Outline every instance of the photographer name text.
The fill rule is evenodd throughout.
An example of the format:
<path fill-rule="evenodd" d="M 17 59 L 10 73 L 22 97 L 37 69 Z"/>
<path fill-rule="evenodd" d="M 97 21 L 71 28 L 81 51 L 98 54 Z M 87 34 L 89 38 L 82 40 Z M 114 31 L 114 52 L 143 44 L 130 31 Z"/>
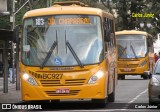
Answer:
<path fill-rule="evenodd" d="M 133 12 L 131 16 L 135 18 L 154 18 L 155 14 L 153 13 L 143 13 L 145 14 L 139 13 L 135 13 Z"/>
<path fill-rule="evenodd" d="M 159 107 L 155 105 L 135 105 L 135 108 L 138 109 L 157 109 Z"/>

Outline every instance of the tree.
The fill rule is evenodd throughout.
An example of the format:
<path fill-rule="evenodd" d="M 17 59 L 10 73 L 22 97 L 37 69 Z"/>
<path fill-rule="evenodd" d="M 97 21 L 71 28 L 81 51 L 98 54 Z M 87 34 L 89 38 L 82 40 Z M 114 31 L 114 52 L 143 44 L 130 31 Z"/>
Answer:
<path fill-rule="evenodd" d="M 160 1 L 158 0 L 148 0 L 149 3 L 150 1 L 151 7 L 152 8 L 148 9 L 150 12 L 154 12 L 154 16 L 151 20 L 150 22 L 151 22 L 153 27 L 152 28 L 152 32 L 150 32 L 154 35 L 155 35 L 160 32 Z"/>
<path fill-rule="evenodd" d="M 115 5 L 116 7 L 115 8 L 116 10 L 118 15 L 117 20 L 118 21 L 116 26 L 116 30 L 120 30 L 129 29 L 129 22 L 128 24 L 129 18 L 129 2 L 126 0 L 120 0 L 116 1 L 118 0 L 113 0 L 113 3 L 117 4 Z"/>

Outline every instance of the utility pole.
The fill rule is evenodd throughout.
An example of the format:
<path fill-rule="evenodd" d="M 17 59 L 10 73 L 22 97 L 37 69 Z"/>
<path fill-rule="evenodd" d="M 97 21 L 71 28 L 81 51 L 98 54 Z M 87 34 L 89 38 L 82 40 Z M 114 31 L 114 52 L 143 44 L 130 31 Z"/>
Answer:
<path fill-rule="evenodd" d="M 20 90 L 20 73 L 19 73 L 19 47 L 20 47 L 20 42 L 19 41 L 16 43 L 16 56 L 15 57 L 16 57 L 16 90 Z M 18 39 L 19 40 L 19 39 Z"/>
<path fill-rule="evenodd" d="M 12 57 L 11 55 L 12 59 L 12 83 L 15 83 L 15 70 L 14 72 L 15 68 L 15 54 L 14 43 L 12 40 L 11 45 L 11 51 Z M 15 9 L 15 0 L 13 0 L 12 5 L 12 14 L 11 12 L 10 22 L 12 22 L 12 32 L 14 30 L 15 26 L 15 13 L 14 15 Z"/>
<path fill-rule="evenodd" d="M 15 83 L 15 73 L 14 68 L 15 70 L 15 63 L 16 65 L 16 90 L 20 90 L 20 81 L 19 66 L 19 42 L 16 43 L 16 57 L 15 54 L 15 50 L 14 46 L 15 46 L 13 42 L 12 40 L 12 53 L 13 57 L 12 55 L 13 59 L 12 63 L 13 69 L 12 73 L 13 71 L 13 78 L 11 79 L 13 79 L 12 83 Z M 10 22 L 12 22 L 12 28 L 13 32 L 15 28 L 15 15 L 29 2 L 31 1 L 29 0 L 27 0 L 19 9 L 15 11 L 15 0 L 13 0 L 12 5 L 12 14 L 10 18 Z"/>
<path fill-rule="evenodd" d="M 3 91 L 4 93 L 8 93 L 8 73 L 9 75 L 8 70 L 8 40 L 4 40 L 3 45 L 3 62 L 4 68 L 4 72 L 3 76 L 4 74 L 3 78 L 4 76 L 3 85 L 4 86 Z"/>

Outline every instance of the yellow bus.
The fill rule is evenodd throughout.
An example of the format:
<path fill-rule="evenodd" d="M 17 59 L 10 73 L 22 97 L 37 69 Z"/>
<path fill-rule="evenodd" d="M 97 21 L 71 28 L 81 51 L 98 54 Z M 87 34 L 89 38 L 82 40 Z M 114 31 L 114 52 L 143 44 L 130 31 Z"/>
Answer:
<path fill-rule="evenodd" d="M 149 78 L 149 75 L 152 74 L 152 70 L 154 65 L 154 58 L 153 41 L 153 37 L 149 34 L 147 32 L 132 30 L 125 30 L 123 31 L 119 31 L 115 33 L 116 35 L 117 44 L 118 54 L 117 69 L 118 67 L 118 79 L 122 79 L 123 80 L 125 79 L 125 75 L 141 75 L 141 77 L 145 79 Z"/>
<path fill-rule="evenodd" d="M 92 102 L 98 102 L 105 105 L 106 101 L 114 102 L 115 98 L 115 88 L 117 79 L 116 58 L 116 43 L 114 25 L 114 16 L 100 9 L 88 7 L 81 3 L 71 1 L 73 2 L 57 2 L 52 6 L 48 8 L 37 9 L 35 10 L 29 11 L 24 15 L 23 22 L 21 44 L 21 50 L 20 73 L 21 77 L 22 99 L 24 101 L 46 100 L 53 101 L 79 99 L 84 100 L 86 99 Z"/>

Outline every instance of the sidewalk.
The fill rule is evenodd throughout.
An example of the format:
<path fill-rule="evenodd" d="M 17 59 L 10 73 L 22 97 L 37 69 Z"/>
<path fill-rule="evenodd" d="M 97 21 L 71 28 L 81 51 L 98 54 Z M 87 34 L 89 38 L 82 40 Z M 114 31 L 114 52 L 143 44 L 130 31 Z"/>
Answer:
<path fill-rule="evenodd" d="M 13 84 L 8 81 L 8 93 L 3 93 L 3 77 L 0 77 L 0 103 L 17 103 L 21 101 L 21 91 L 20 90 L 16 90 L 16 83 Z"/>

